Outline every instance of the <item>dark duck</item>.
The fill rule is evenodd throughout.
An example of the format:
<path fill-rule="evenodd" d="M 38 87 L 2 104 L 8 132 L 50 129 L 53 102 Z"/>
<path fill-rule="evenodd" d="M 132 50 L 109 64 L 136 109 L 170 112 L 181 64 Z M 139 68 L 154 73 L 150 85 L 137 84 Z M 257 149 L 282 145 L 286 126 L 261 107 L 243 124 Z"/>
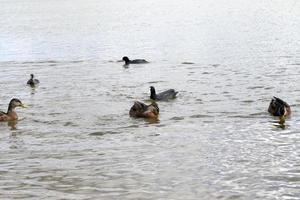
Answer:
<path fill-rule="evenodd" d="M 291 114 L 291 110 L 290 106 L 286 102 L 281 99 L 274 96 L 271 101 L 268 110 L 268 112 L 274 116 L 278 116 L 280 120 L 281 123 L 284 123 L 286 117 L 290 115 Z"/>
<path fill-rule="evenodd" d="M 33 87 L 40 83 L 39 80 L 34 78 L 34 74 L 31 74 L 30 76 L 31 78 L 27 81 L 27 85 L 31 85 L 29 86 Z"/>
<path fill-rule="evenodd" d="M 18 116 L 15 110 L 16 107 L 20 107 L 25 108 L 26 106 L 18 99 L 15 98 L 11 100 L 8 106 L 8 108 L 7 112 L 4 112 L 0 111 L 0 121 L 10 121 L 17 120 L 18 118 Z"/>
<path fill-rule="evenodd" d="M 166 101 L 170 99 L 174 99 L 176 96 L 178 92 L 173 89 L 170 89 L 163 92 L 157 94 L 155 89 L 152 85 L 150 88 L 150 99 L 155 100 L 162 101 Z"/>
<path fill-rule="evenodd" d="M 138 101 L 137 100 L 131 108 L 129 112 L 130 117 L 141 118 L 150 118 L 154 119 L 158 118 L 159 110 L 159 109 L 158 105 L 154 102 L 153 102 L 149 105 L 147 105 L 141 102 Z"/>
<path fill-rule="evenodd" d="M 122 59 L 125 63 L 125 65 L 134 64 L 144 64 L 149 62 L 143 59 L 137 59 L 131 60 L 126 56 L 125 55 Z"/>

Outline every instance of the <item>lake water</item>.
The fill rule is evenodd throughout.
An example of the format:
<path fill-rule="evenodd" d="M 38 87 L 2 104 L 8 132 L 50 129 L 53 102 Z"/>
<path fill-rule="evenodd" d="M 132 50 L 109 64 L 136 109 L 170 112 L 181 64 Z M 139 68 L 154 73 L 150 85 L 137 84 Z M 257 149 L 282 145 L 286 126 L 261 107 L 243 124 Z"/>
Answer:
<path fill-rule="evenodd" d="M 20 120 L 16 123 L 0 123 L 0 199 L 198 199 L 226 199 L 249 200 L 300 199 L 300 80 L 300 2 L 293 0 L 280 1 L 196 0 L 177 1 L 167 0 L 91 0 L 87 1 L 79 0 L 0 0 L 0 109 L 5 110 L 10 99 L 17 97 L 30 108 L 17 110 Z M 177 99 L 167 102 L 158 102 L 161 111 L 158 122 L 130 118 L 128 113 L 135 99 L 149 103 L 149 86 L 155 86 L 159 92 L 172 87 L 179 91 Z M 273 95 L 280 97 L 290 104 L 293 112 L 283 127 L 278 124 L 278 119 L 270 116 L 267 112 L 268 105 Z M 125 55 L 131 58 L 145 58 L 151 63 L 142 65 L 131 65 L 126 69 L 119 60 Z M 32 72 L 41 82 L 38 88 L 32 89 L 25 85 Z"/>

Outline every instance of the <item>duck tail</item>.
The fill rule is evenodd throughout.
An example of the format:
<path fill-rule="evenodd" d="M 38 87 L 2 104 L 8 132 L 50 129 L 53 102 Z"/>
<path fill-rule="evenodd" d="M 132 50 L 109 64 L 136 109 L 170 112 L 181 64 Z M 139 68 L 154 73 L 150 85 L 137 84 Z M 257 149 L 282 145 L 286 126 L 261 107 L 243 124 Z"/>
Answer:
<path fill-rule="evenodd" d="M 273 96 L 274 99 L 276 103 L 281 105 L 289 107 L 289 106 L 286 102 L 281 99 L 277 97 Z"/>

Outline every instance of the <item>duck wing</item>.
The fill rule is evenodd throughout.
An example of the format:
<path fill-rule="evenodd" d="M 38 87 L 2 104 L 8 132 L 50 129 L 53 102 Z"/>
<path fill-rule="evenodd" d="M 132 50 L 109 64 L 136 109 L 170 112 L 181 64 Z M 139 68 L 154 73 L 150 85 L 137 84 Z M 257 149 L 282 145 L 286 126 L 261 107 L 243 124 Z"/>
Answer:
<path fill-rule="evenodd" d="M 7 113 L 0 111 L 0 121 L 5 121 L 7 117 Z"/>
<path fill-rule="evenodd" d="M 27 82 L 27 84 L 31 85 L 32 83 L 33 85 L 33 80 L 31 79 L 30 78 Z"/>
<path fill-rule="evenodd" d="M 285 112 L 284 105 L 280 104 L 281 105 L 278 105 L 275 107 L 273 115 L 276 116 L 280 116 L 284 115 Z"/>
<path fill-rule="evenodd" d="M 135 104 L 131 107 L 131 108 L 129 112 L 130 116 L 134 117 L 138 117 L 142 116 L 145 111 L 147 110 L 148 106 L 145 104 L 141 102 L 137 101 L 133 103 Z"/>
<path fill-rule="evenodd" d="M 289 106 L 286 102 L 279 98 L 274 96 L 273 98 L 274 98 L 276 104 L 286 106 L 290 107 Z"/>
<path fill-rule="evenodd" d="M 147 63 L 149 62 L 144 59 L 134 59 L 136 60 L 131 60 L 130 63 L 133 64 L 140 64 Z"/>
<path fill-rule="evenodd" d="M 170 89 L 168 90 L 167 90 L 163 92 L 156 94 L 156 99 L 159 100 L 166 100 L 175 98 L 178 92 L 177 93 L 174 89 Z"/>

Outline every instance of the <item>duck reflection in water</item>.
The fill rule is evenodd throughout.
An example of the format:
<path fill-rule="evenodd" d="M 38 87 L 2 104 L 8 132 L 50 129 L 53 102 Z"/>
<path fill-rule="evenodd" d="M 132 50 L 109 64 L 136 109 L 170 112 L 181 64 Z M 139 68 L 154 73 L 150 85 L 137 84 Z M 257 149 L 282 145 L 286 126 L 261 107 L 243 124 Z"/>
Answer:
<path fill-rule="evenodd" d="M 286 127 L 285 123 L 278 122 L 280 123 L 276 122 L 277 124 L 274 125 L 274 126 L 283 130 L 285 130 L 287 126 Z"/>
<path fill-rule="evenodd" d="M 7 124 L 10 128 L 10 130 L 17 130 L 17 126 L 18 120 L 14 120 L 12 121 L 8 121 Z"/>

